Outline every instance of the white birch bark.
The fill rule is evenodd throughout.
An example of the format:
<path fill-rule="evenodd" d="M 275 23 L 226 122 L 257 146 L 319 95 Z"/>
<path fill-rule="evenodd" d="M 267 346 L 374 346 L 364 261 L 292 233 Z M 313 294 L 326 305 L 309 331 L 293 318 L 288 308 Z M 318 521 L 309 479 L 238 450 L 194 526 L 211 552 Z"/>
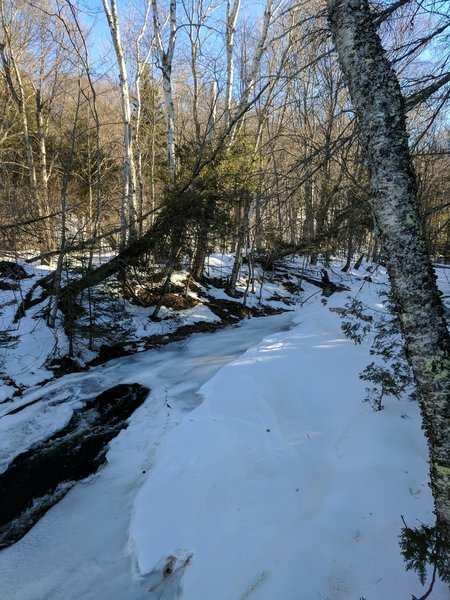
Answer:
<path fill-rule="evenodd" d="M 267 47 L 268 42 L 269 30 L 273 22 L 274 16 L 285 0 L 281 0 L 277 3 L 273 0 L 266 0 L 266 2 L 262 24 L 261 32 L 259 38 L 248 73 L 245 79 L 244 89 L 240 99 L 239 104 L 235 112 L 237 114 L 241 113 L 249 103 L 251 97 L 254 92 L 260 70 L 261 62 L 262 58 Z M 233 129 L 231 136 L 231 141 L 242 127 L 244 122 L 244 117 L 242 117 Z"/>
<path fill-rule="evenodd" d="M 232 3 L 228 0 L 227 1 L 226 39 L 227 74 L 224 113 L 224 130 L 227 130 L 231 119 L 231 109 L 234 79 L 234 45 L 237 20 L 240 8 L 241 0 L 236 0 Z"/>
<path fill-rule="evenodd" d="M 211 142 L 213 138 L 216 125 L 217 101 L 218 93 L 218 89 L 217 82 L 213 81 L 211 84 L 210 93 L 210 104 L 206 134 L 206 141 Z"/>
<path fill-rule="evenodd" d="M 40 203 L 45 214 L 50 214 L 49 193 L 49 175 L 47 163 L 46 130 L 46 126 L 43 114 L 44 105 L 42 100 L 40 87 L 34 91 L 35 97 L 37 135 L 39 150 L 40 178 L 39 194 L 40 198 Z M 50 237 L 46 242 L 50 249 L 53 245 Z M 50 232 L 48 228 L 46 228 L 47 235 L 50 236 Z"/>
<path fill-rule="evenodd" d="M 205 16 L 203 13 L 203 4 L 202 0 L 182 0 L 182 4 L 187 21 L 187 28 L 190 44 L 190 64 L 191 68 L 193 89 L 192 110 L 193 120 L 197 144 L 199 144 L 201 134 L 199 116 L 199 78 L 197 66 L 198 57 L 200 50 L 200 30 L 203 25 Z"/>
<path fill-rule="evenodd" d="M 140 139 L 140 131 L 142 107 L 141 96 L 141 83 L 143 70 L 151 50 L 151 46 L 146 57 L 142 60 L 141 55 L 141 43 L 147 29 L 150 6 L 150 0 L 146 0 L 144 19 L 141 29 L 136 39 L 135 47 L 136 53 L 136 71 L 135 88 L 136 100 L 135 123 L 134 142 L 137 161 L 137 167 L 136 172 L 137 176 L 138 216 L 138 221 L 139 235 L 141 236 L 143 232 L 143 224 L 142 220 L 143 210 L 143 198 L 142 161 L 142 153 Z"/>
<path fill-rule="evenodd" d="M 171 180 L 175 179 L 177 171 L 175 141 L 175 113 L 172 84 L 172 66 L 177 34 L 176 13 L 176 0 L 170 0 L 169 17 L 169 27 L 170 31 L 167 49 L 164 48 L 158 9 L 157 0 L 152 0 L 152 7 L 155 43 L 158 55 L 159 63 L 159 67 L 162 73 L 164 97 L 167 117 L 167 146 L 169 173 Z"/>
<path fill-rule="evenodd" d="M 434 273 L 427 252 L 418 210 L 416 181 L 408 147 L 404 102 L 397 78 L 384 52 L 370 12 L 368 0 L 328 0 L 328 14 L 334 41 L 359 122 L 366 160 L 371 180 L 371 206 L 379 238 L 383 247 L 397 310 L 404 336 L 407 355 L 415 375 L 424 428 L 427 436 L 430 454 L 431 485 L 434 497 L 437 521 L 447 558 L 450 562 L 450 340 Z"/>
<path fill-rule="evenodd" d="M 134 160 L 133 137 L 132 132 L 130 95 L 127 69 L 121 39 L 119 24 L 119 20 L 116 0 L 102 0 L 115 51 L 119 69 L 122 116 L 124 132 L 124 160 L 123 183 L 123 194 L 121 216 L 122 227 L 121 236 L 121 247 L 125 247 L 127 229 L 129 228 L 130 240 L 135 239 L 136 235 L 136 210 L 135 206 L 136 192 L 136 172 Z"/>

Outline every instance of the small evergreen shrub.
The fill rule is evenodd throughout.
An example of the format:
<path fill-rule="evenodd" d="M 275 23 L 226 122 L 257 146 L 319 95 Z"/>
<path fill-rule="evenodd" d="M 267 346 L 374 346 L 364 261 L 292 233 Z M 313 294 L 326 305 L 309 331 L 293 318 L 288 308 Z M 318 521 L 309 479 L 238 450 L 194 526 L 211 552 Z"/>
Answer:
<path fill-rule="evenodd" d="M 375 311 L 359 300 L 350 299 L 342 314 L 342 329 L 347 338 L 351 339 L 354 343 L 359 344 L 370 335 L 372 336 L 372 344 L 370 354 L 381 359 L 376 362 L 371 362 L 359 375 L 361 379 L 371 384 L 367 386 L 365 399 L 375 411 L 383 410 L 383 399 L 387 396 L 399 397 L 406 392 L 414 396 L 414 382 L 412 372 L 406 357 L 398 319 L 395 315 L 392 300 L 388 292 L 382 290 L 379 294 L 386 312 Z"/>
<path fill-rule="evenodd" d="M 400 545 L 402 554 L 405 561 L 407 570 L 411 570 L 416 572 L 422 585 L 424 585 L 426 580 L 428 567 L 431 566 L 438 574 L 442 581 L 450 583 L 450 566 L 447 559 L 443 541 L 436 526 L 421 525 L 419 528 L 411 528 L 405 525 L 400 535 Z"/>

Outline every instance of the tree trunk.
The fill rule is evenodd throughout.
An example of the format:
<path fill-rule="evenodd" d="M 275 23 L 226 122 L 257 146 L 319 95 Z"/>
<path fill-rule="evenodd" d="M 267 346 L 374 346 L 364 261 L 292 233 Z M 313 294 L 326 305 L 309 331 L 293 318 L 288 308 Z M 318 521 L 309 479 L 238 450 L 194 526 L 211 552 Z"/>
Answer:
<path fill-rule="evenodd" d="M 135 120 L 134 143 L 134 148 L 136 155 L 136 174 L 137 196 L 137 208 L 138 230 L 138 235 L 142 236 L 143 232 L 144 192 L 142 169 L 142 155 L 140 135 L 141 118 L 142 114 L 141 87 L 142 74 L 148 55 L 143 61 L 141 57 L 141 42 L 146 32 L 150 7 L 150 0 L 146 0 L 146 5 L 144 18 L 141 30 L 135 42 L 136 62 L 135 93 Z"/>
<path fill-rule="evenodd" d="M 364 253 L 362 253 L 354 265 L 353 269 L 356 270 L 358 270 L 360 267 L 362 263 L 364 257 Z"/>
<path fill-rule="evenodd" d="M 352 229 L 351 224 L 349 227 L 347 245 L 347 253 L 346 262 L 343 268 L 342 267 L 342 272 L 343 272 L 347 273 L 349 270 L 351 265 L 351 261 L 353 257 L 353 240 Z"/>
<path fill-rule="evenodd" d="M 170 32 L 167 46 L 167 50 L 164 49 L 162 37 L 157 4 L 156 0 L 152 0 L 153 23 L 154 29 L 155 42 L 158 53 L 159 62 L 158 66 L 161 71 L 165 105 L 167 116 L 167 143 L 168 161 L 170 180 L 175 181 L 177 170 L 176 158 L 175 135 L 175 110 L 173 97 L 172 80 L 172 65 L 175 47 L 177 33 L 176 12 L 176 0 L 170 0 L 169 13 L 169 24 Z"/>
<path fill-rule="evenodd" d="M 229 290 L 233 295 L 236 293 L 236 288 L 239 274 L 242 263 L 242 251 L 244 247 L 245 241 L 248 231 L 249 217 L 251 201 L 248 199 L 244 201 L 243 215 L 240 221 L 236 251 L 235 258 L 230 279 Z"/>
<path fill-rule="evenodd" d="M 248 104 L 256 86 L 258 73 L 260 69 L 261 61 L 265 51 L 266 52 L 269 29 L 271 25 L 275 8 L 273 0 L 266 0 L 265 8 L 262 23 L 262 28 L 249 70 L 244 82 L 244 89 L 236 113 L 239 114 Z M 230 144 L 235 139 L 243 127 L 245 116 L 244 114 L 236 123 L 231 132 L 230 139 Z"/>
<path fill-rule="evenodd" d="M 416 194 L 416 180 L 409 152 L 406 128 L 404 102 L 397 78 L 384 52 L 371 15 L 368 0 L 328 0 L 328 16 L 340 63 L 347 80 L 351 97 L 360 125 L 361 135 L 371 182 L 371 194 L 370 201 L 379 239 L 385 255 L 397 311 L 404 335 L 406 352 L 415 376 L 424 428 L 427 434 L 430 456 L 431 486 L 434 495 L 437 523 L 448 561 L 450 556 L 450 341 L 443 309 L 421 227 Z"/>
<path fill-rule="evenodd" d="M 207 246 L 208 230 L 208 226 L 203 226 L 200 230 L 197 237 L 197 244 L 192 266 L 191 272 L 191 276 L 194 280 L 198 281 L 202 280 L 204 268 L 207 252 L 208 244 Z"/>
<path fill-rule="evenodd" d="M 231 118 L 231 113 L 232 97 L 234 81 L 234 59 L 233 55 L 234 51 L 234 42 L 236 27 L 236 23 L 240 7 L 241 0 L 234 0 L 233 5 L 232 6 L 230 0 L 227 0 L 226 42 L 227 70 L 227 76 L 224 113 L 224 131 L 226 131 L 229 125 Z"/>
<path fill-rule="evenodd" d="M 108 0 L 102 0 L 115 51 L 119 69 L 119 73 L 123 127 L 124 149 L 123 184 L 123 196 L 121 214 L 122 229 L 121 234 L 121 248 L 124 249 L 126 242 L 126 233 L 128 228 L 130 240 L 134 240 L 136 236 L 136 170 L 134 160 L 133 140 L 131 118 L 131 105 L 127 69 L 121 40 L 116 0 L 111 0 L 111 6 Z"/>
<path fill-rule="evenodd" d="M 49 178 L 47 164 L 46 135 L 46 129 L 44 121 L 43 112 L 44 107 L 41 95 L 41 89 L 36 89 L 35 94 L 36 120 L 37 130 L 37 135 L 39 148 L 40 170 L 39 203 L 43 214 L 51 214 L 49 199 Z M 44 229 L 44 245 L 50 251 L 54 246 L 51 229 L 50 222 L 46 222 Z"/>

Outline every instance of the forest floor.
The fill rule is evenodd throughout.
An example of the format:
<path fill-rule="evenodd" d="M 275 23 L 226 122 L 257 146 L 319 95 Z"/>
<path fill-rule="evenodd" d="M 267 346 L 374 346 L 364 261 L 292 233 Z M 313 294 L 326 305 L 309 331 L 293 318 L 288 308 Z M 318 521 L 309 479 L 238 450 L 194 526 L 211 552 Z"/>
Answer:
<path fill-rule="evenodd" d="M 3 369 L 5 381 L 0 409 L 0 471 L 6 471 L 14 458 L 63 429 L 88 399 L 118 384 L 138 383 L 151 389 L 147 399 L 128 420 L 128 427 L 110 442 L 106 463 L 98 472 L 74 485 L 20 541 L 0 552 L 0 597 L 12 600 L 279 600 L 387 600 L 408 600 L 426 593 L 414 572 L 407 572 L 398 546 L 403 520 L 412 527 L 433 523 L 433 505 L 428 483 L 427 451 L 417 404 L 405 396 L 384 399 L 384 410 L 375 412 L 364 399 L 366 385 L 357 375 L 370 362 L 371 334 L 357 346 L 342 334 L 340 313 L 351 297 L 360 299 L 374 314 L 386 312 L 378 292 L 388 289 L 384 268 L 365 264 L 359 271 L 341 275 L 336 264 L 334 275 L 351 290 L 326 297 L 309 283 L 302 282 L 303 293 L 293 289 L 301 261 L 292 263 L 289 291 L 281 277 L 249 295 L 249 307 L 267 306 L 288 311 L 258 319 L 245 319 L 215 333 L 199 333 L 149 349 L 156 336 L 170 336 L 175 330 L 201 322 L 213 324 L 220 318 L 204 300 L 180 311 L 166 307 L 161 316 L 170 318 L 155 323 L 148 320 L 149 309 L 127 304 L 123 324 L 132 323 L 133 335 L 121 343 L 126 355 L 94 365 L 100 354 L 84 349 L 79 367 L 87 370 L 54 376 L 47 361 L 48 354 L 63 356 L 67 341 L 62 330 L 49 330 L 37 316 L 42 307 L 38 305 L 12 330 L 13 290 L 1 291 L 5 335 Z M 212 256 L 208 267 L 211 280 L 230 269 L 228 257 Z M 429 599 L 448 600 L 449 587 L 437 580 Z M 450 289 L 445 268 L 438 270 L 440 287 L 447 296 Z M 222 288 L 209 286 L 208 296 L 231 301 Z M 32 279 L 21 281 L 21 293 L 32 284 Z"/>

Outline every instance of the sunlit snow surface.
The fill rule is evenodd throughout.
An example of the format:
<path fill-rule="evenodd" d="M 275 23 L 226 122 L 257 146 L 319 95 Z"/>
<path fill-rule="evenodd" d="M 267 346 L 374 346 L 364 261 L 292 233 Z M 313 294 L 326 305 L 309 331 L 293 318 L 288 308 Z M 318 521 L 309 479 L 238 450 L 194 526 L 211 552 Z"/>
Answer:
<path fill-rule="evenodd" d="M 397 542 L 403 517 L 412 526 L 433 521 L 431 496 L 427 483 L 427 454 L 416 403 L 387 399 L 385 411 L 375 413 L 363 402 L 364 386 L 357 374 L 370 360 L 369 345 L 356 346 L 342 337 L 339 316 L 328 309 L 345 304 L 345 294 L 334 294 L 324 306 L 317 294 L 294 313 L 245 321 L 241 325 L 210 335 L 196 335 L 181 344 L 120 359 L 90 372 L 67 376 L 38 391 L 42 397 L 47 390 L 54 403 L 66 394 L 72 404 L 119 382 L 139 382 L 153 389 L 147 401 L 133 416 L 128 427 L 111 444 L 107 465 L 98 474 L 75 486 L 20 542 L 0 553 L 0 598 L 15 600 L 245 600 L 360 600 L 405 599 L 425 593 L 414 574 L 406 573 Z M 374 306 L 379 300 L 374 285 L 365 284 L 358 296 Z M 430 600 L 449 600 L 448 587 L 437 582 Z M 57 419 L 68 419 L 62 408 Z M 360 289 L 361 281 L 353 281 L 354 290 Z M 307 287 L 305 298 L 317 290 Z"/>

